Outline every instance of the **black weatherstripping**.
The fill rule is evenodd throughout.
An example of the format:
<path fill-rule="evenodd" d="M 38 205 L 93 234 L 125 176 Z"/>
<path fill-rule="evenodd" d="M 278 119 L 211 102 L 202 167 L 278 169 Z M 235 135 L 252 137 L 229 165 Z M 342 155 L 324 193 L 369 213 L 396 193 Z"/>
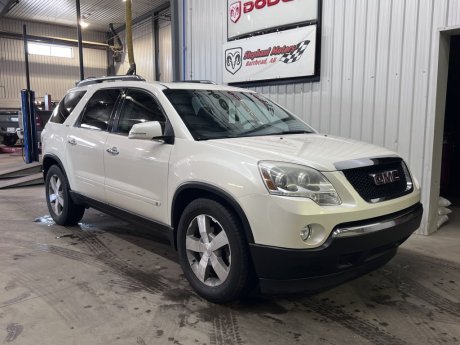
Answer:
<path fill-rule="evenodd" d="M 138 230 L 150 234 L 155 234 L 169 240 L 171 245 L 174 246 L 175 241 L 173 228 L 166 224 L 160 223 L 129 212 L 87 197 L 73 191 L 69 191 L 72 199 L 76 204 L 94 208 L 95 209 L 139 226 Z"/>

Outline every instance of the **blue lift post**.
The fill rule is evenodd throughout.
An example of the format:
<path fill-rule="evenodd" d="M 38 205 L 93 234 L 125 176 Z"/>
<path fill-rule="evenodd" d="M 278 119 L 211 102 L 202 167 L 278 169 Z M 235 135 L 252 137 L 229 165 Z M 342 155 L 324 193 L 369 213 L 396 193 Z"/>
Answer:
<path fill-rule="evenodd" d="M 23 35 L 25 59 L 26 75 L 27 89 L 21 90 L 21 105 L 23 117 L 24 135 L 24 141 L 25 161 L 27 164 L 39 161 L 39 157 L 36 125 L 34 105 L 35 99 L 35 92 L 30 90 L 30 79 L 28 55 L 26 24 L 23 24 Z"/>

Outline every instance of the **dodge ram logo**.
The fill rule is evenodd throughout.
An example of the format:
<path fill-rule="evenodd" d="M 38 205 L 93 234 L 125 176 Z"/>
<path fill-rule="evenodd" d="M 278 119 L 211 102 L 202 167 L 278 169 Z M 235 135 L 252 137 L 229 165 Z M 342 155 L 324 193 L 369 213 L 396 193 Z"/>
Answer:
<path fill-rule="evenodd" d="M 243 52 L 241 47 L 237 47 L 239 48 L 234 48 L 226 50 L 225 55 L 225 67 L 227 71 L 234 75 L 234 74 L 238 72 L 242 66 L 242 58 Z"/>
<path fill-rule="evenodd" d="M 230 15 L 230 18 L 232 22 L 237 23 L 241 16 L 242 5 L 241 7 L 241 1 L 238 1 L 229 6 Z"/>
<path fill-rule="evenodd" d="M 379 173 L 374 174 L 370 174 L 374 181 L 375 185 L 380 186 L 378 185 L 383 185 L 399 181 L 400 179 L 399 172 L 396 170 L 390 170 L 392 171 L 387 171 Z"/>

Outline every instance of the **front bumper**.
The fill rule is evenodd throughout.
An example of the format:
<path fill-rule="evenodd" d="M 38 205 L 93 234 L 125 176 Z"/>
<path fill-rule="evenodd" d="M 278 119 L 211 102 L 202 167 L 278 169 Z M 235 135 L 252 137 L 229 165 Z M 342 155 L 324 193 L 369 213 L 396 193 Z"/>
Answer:
<path fill-rule="evenodd" d="M 423 210 L 423 206 L 419 203 L 404 210 L 384 216 L 366 220 L 338 225 L 324 244 L 317 248 L 311 249 L 288 249 L 255 244 L 250 244 L 251 254 L 262 292 L 266 293 L 312 291 L 333 286 L 366 273 L 383 265 L 395 255 L 398 247 L 420 226 Z"/>

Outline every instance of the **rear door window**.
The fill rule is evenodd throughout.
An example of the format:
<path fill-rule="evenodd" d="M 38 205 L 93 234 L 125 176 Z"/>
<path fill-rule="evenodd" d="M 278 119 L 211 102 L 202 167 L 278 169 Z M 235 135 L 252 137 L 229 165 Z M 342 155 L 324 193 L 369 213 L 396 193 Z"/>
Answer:
<path fill-rule="evenodd" d="M 108 130 L 110 120 L 119 96 L 122 90 L 118 89 L 104 89 L 96 91 L 87 104 L 79 125 L 82 128 L 105 131 Z"/>
<path fill-rule="evenodd" d="M 56 107 L 51 116 L 49 122 L 57 123 L 61 124 L 65 122 L 65 121 L 83 97 L 87 91 L 70 91 L 61 101 L 58 107 Z"/>

